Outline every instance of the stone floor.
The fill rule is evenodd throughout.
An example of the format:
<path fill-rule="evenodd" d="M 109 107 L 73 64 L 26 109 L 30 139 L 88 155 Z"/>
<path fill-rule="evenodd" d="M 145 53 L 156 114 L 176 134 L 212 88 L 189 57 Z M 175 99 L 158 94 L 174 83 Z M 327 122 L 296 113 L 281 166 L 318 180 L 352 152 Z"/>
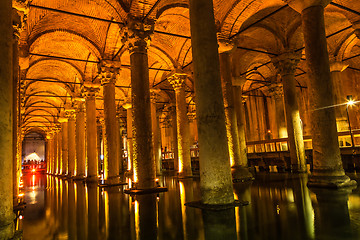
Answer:
<path fill-rule="evenodd" d="M 156 239 L 164 240 L 177 239 L 212 239 L 221 240 L 242 239 L 240 240 L 258 239 L 360 239 L 360 188 L 339 191 L 309 190 L 306 186 L 307 176 L 282 173 L 261 173 L 256 175 L 256 180 L 249 184 L 238 183 L 234 185 L 234 197 L 242 201 L 248 201 L 249 205 L 223 211 L 202 211 L 198 209 L 184 206 L 185 202 L 200 200 L 199 179 L 188 179 L 180 181 L 170 176 L 160 177 L 160 184 L 167 187 L 169 191 L 165 193 L 138 196 L 134 197 L 123 193 L 124 186 L 101 189 L 97 186 L 87 185 L 82 182 L 69 181 L 45 175 L 24 175 L 25 199 L 27 205 L 18 222 L 18 228 L 23 230 L 24 240 L 59 239 L 143 239 L 147 240 Z M 353 174 L 352 178 L 360 180 L 359 175 Z"/>

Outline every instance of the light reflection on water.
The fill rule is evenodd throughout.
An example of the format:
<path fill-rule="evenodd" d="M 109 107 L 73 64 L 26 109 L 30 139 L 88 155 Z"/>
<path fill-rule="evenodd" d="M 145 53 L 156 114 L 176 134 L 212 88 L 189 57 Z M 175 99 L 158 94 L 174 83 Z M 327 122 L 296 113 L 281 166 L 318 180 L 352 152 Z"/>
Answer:
<path fill-rule="evenodd" d="M 239 239 L 243 240 L 262 239 L 360 239 L 360 189 L 341 191 L 310 190 L 306 187 L 307 175 L 293 175 L 274 173 L 272 174 L 258 174 L 255 181 L 251 183 L 234 183 L 234 196 L 241 201 L 249 201 L 249 205 L 228 210 L 215 212 L 201 210 L 184 206 L 184 203 L 200 199 L 199 184 L 198 179 L 190 179 L 178 180 L 172 177 L 164 176 L 160 178 L 160 184 L 169 188 L 167 193 L 132 196 L 123 193 L 124 186 L 100 189 L 96 184 L 89 184 L 79 181 L 71 181 L 44 175 L 24 175 L 25 199 L 27 205 L 24 211 L 20 226 L 22 226 L 24 239 L 119 239 L 130 240 L 143 239 L 148 240 L 157 239 L 161 240 L 176 239 L 192 240 Z"/>

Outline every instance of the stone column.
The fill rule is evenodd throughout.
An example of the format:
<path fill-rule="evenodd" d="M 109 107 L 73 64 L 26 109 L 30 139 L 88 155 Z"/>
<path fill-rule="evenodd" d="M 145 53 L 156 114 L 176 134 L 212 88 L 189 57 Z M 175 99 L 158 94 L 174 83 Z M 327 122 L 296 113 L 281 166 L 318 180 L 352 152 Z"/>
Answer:
<path fill-rule="evenodd" d="M 343 93 L 342 78 L 342 72 L 350 65 L 348 65 L 343 62 L 336 61 L 332 61 L 331 63 L 330 61 L 330 67 L 331 77 L 333 84 L 334 104 L 336 105 L 335 110 L 335 114 L 337 125 L 337 130 L 340 131 L 344 131 L 348 130 L 348 124 L 346 114 L 346 106 L 342 105 L 340 105 L 346 103 L 346 99 Z"/>
<path fill-rule="evenodd" d="M 172 105 L 168 108 L 170 113 L 171 121 L 171 151 L 173 152 L 174 162 L 174 169 L 177 173 L 179 169 L 178 152 L 178 142 L 177 135 L 178 137 L 177 130 L 177 120 L 176 107 Z"/>
<path fill-rule="evenodd" d="M 272 84 L 269 88 L 269 92 L 273 100 L 275 108 L 276 126 L 274 137 L 275 138 L 284 138 L 288 137 L 287 131 L 286 128 L 286 123 L 285 118 L 283 96 L 284 96 L 283 89 L 282 85 L 279 83 L 274 83 L 276 84 Z"/>
<path fill-rule="evenodd" d="M 151 114 L 150 109 L 149 75 L 147 50 L 150 42 L 150 36 L 152 33 L 154 27 L 152 23 L 148 24 L 140 21 L 129 19 L 127 30 L 127 41 L 130 54 L 131 74 L 131 86 L 132 112 L 133 118 L 132 123 L 133 145 L 133 168 L 134 180 L 138 189 L 145 189 L 155 187 L 155 176 L 156 178 L 155 162 L 153 157 L 152 144 Z"/>
<path fill-rule="evenodd" d="M 231 67 L 230 53 L 224 50 L 220 55 L 220 65 L 223 95 L 225 112 L 226 128 L 230 160 L 232 175 L 234 182 L 251 180 L 253 178 L 247 167 L 247 161 L 246 150 L 245 155 L 246 161 L 241 162 L 240 141 L 238 128 L 237 121 L 237 117 L 235 109 L 234 97 L 234 93 L 232 84 Z M 219 47 L 219 51 L 224 48 L 224 47 Z M 245 151 L 246 149 L 246 142 L 245 144 Z M 246 165 L 242 164 L 246 162 Z M 219 43 L 220 46 L 223 44 Z M 245 138 L 242 140 L 245 141 Z M 242 136 L 245 137 L 245 135 Z"/>
<path fill-rule="evenodd" d="M 59 122 L 61 122 L 61 126 L 62 142 L 61 147 L 62 145 L 62 160 L 60 164 L 60 174 L 63 175 L 67 175 L 68 173 L 68 123 L 66 118 L 59 118 Z"/>
<path fill-rule="evenodd" d="M 58 124 L 57 142 L 57 156 L 56 173 L 57 175 L 61 175 L 62 174 L 61 170 L 62 162 L 62 124 L 60 124 L 62 123 Z"/>
<path fill-rule="evenodd" d="M 85 177 L 86 173 L 85 162 L 85 117 L 84 100 L 86 99 L 78 98 L 76 102 L 76 128 L 75 139 L 76 145 L 75 143 L 76 149 L 76 159 L 75 168 L 76 176 L 81 178 Z"/>
<path fill-rule="evenodd" d="M 202 194 L 202 202 L 205 204 L 228 204 L 234 201 L 232 185 L 232 181 L 228 150 L 225 120 L 224 105 L 222 97 L 218 50 L 213 5 L 212 0 L 190 0 L 190 21 L 192 50 L 194 67 L 195 87 L 197 117 L 200 153 L 200 187 Z"/>
<path fill-rule="evenodd" d="M 68 174 L 70 177 L 75 176 L 75 171 L 76 153 L 76 139 L 75 120 L 76 116 L 75 113 L 75 109 L 67 109 L 66 111 L 66 115 L 68 119 Z"/>
<path fill-rule="evenodd" d="M 86 137 L 87 145 L 86 143 L 87 151 L 87 177 L 88 181 L 98 181 L 98 173 L 97 140 L 97 132 L 96 115 L 96 111 L 95 96 L 98 91 L 100 86 L 89 82 L 85 82 L 83 87 L 84 93 L 86 97 Z"/>
<path fill-rule="evenodd" d="M 325 30 L 324 15 L 324 8 L 331 0 L 314 0 L 310 1 L 288 0 L 289 6 L 301 13 L 305 46 L 305 50 L 309 73 L 309 87 L 310 103 L 312 110 L 311 118 L 313 150 L 313 171 L 307 186 L 328 187 L 338 188 L 344 186 L 356 184 L 356 182 L 349 179 L 344 172 L 340 155 L 336 125 L 334 108 L 328 108 L 334 104 L 333 89 L 333 85 L 331 81 L 330 69 Z"/>
<path fill-rule="evenodd" d="M 52 168 L 53 170 L 52 174 L 56 175 L 58 172 L 58 140 L 59 130 L 56 126 L 54 129 L 54 160 L 52 164 Z"/>
<path fill-rule="evenodd" d="M 119 133 L 118 136 L 119 145 L 118 143 L 119 159 L 119 174 L 123 173 L 125 169 L 123 158 L 124 152 L 124 148 L 123 142 L 124 144 L 123 137 L 123 132 L 125 129 L 125 123 L 122 118 L 122 116 L 117 110 L 117 121 Z"/>
<path fill-rule="evenodd" d="M 47 172 L 48 174 L 52 174 L 53 173 L 52 164 L 53 166 L 54 156 L 54 134 L 51 130 L 47 135 L 46 137 L 47 139 L 47 151 L 48 153 L 46 161 L 47 168 Z"/>
<path fill-rule="evenodd" d="M 133 171 L 133 148 L 132 129 L 132 107 L 131 103 L 127 103 L 123 105 L 124 109 L 126 109 L 127 113 L 127 145 L 128 165 L 127 163 L 128 167 L 127 170 L 131 172 Z"/>
<path fill-rule="evenodd" d="M 289 53 L 285 53 L 273 59 L 273 64 L 277 69 L 281 77 L 283 85 L 284 95 L 284 100 L 286 119 L 288 138 L 289 149 L 291 162 L 291 170 L 294 172 L 306 172 L 306 163 L 302 129 L 298 103 L 298 97 L 296 91 L 296 86 L 295 75 L 296 67 L 299 61 L 301 56 L 299 54 Z"/>
<path fill-rule="evenodd" d="M 160 138 L 161 140 L 161 134 L 159 126 L 159 121 L 157 113 L 157 108 L 156 103 L 158 94 L 160 90 L 156 89 L 151 89 L 150 93 L 151 109 L 151 120 L 153 135 L 152 134 L 153 147 L 153 151 L 155 162 L 156 171 L 156 175 L 161 175 L 161 143 Z"/>
<path fill-rule="evenodd" d="M 104 141 L 108 144 L 105 145 L 104 154 L 104 178 L 105 182 L 109 184 L 118 182 L 119 170 L 119 161 L 120 161 L 118 144 L 119 146 L 119 135 L 118 122 L 116 116 L 115 91 L 115 87 L 116 79 L 119 73 L 120 69 L 120 63 L 118 62 L 103 61 L 100 63 L 101 75 L 101 83 L 103 87 L 104 105 L 105 137 Z"/>
<path fill-rule="evenodd" d="M 177 130 L 178 152 L 178 164 L 179 168 L 178 172 L 180 177 L 187 177 L 192 176 L 191 160 L 190 149 L 190 144 L 189 139 L 190 141 L 189 122 L 187 116 L 187 110 L 185 93 L 184 82 L 186 80 L 187 74 L 175 73 L 171 77 L 167 78 L 173 87 L 175 91 L 176 103 L 176 120 Z"/>

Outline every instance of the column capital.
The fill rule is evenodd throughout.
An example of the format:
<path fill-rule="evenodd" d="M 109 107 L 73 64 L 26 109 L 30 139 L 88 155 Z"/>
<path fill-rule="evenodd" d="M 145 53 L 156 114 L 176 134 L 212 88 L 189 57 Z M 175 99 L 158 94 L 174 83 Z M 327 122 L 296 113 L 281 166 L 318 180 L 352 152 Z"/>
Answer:
<path fill-rule="evenodd" d="M 278 72 L 281 76 L 286 75 L 294 74 L 296 70 L 297 64 L 299 63 L 301 56 L 301 52 L 296 53 L 294 52 L 286 52 L 288 53 L 284 53 L 276 57 L 272 58 L 272 62 L 275 68 L 276 68 Z"/>
<path fill-rule="evenodd" d="M 150 99 L 152 103 L 156 103 L 158 96 L 159 98 L 160 89 L 150 89 Z"/>
<path fill-rule="evenodd" d="M 127 102 L 123 104 L 122 107 L 127 110 L 127 109 L 131 109 L 132 107 L 132 103 L 131 102 Z"/>
<path fill-rule="evenodd" d="M 196 112 L 188 112 L 187 115 L 189 121 L 191 122 L 195 120 L 196 120 Z"/>
<path fill-rule="evenodd" d="M 93 83 L 88 81 L 89 82 L 84 82 L 83 86 L 82 87 L 82 91 L 84 94 L 86 98 L 93 97 L 95 97 L 97 93 L 98 93 L 100 88 L 100 84 Z"/>
<path fill-rule="evenodd" d="M 68 121 L 69 120 L 65 117 L 59 117 L 58 120 L 59 123 L 64 123 Z"/>
<path fill-rule="evenodd" d="M 277 99 L 282 98 L 284 94 L 283 92 L 283 88 L 282 84 L 278 83 L 274 84 L 273 83 L 270 87 L 269 85 L 269 92 L 272 97 L 273 95 L 275 99 Z"/>
<path fill-rule="evenodd" d="M 116 81 L 116 79 L 120 72 L 121 67 L 121 63 L 119 61 L 103 60 L 98 65 L 100 76 L 101 74 L 101 84 L 104 85 L 110 83 L 115 83 Z"/>
<path fill-rule="evenodd" d="M 171 84 L 175 91 L 176 90 L 177 90 L 181 88 L 182 86 L 183 88 L 183 84 L 186 78 L 187 78 L 187 74 L 183 73 L 172 73 L 174 74 L 169 77 L 168 78 L 169 83 Z"/>
<path fill-rule="evenodd" d="M 27 22 L 27 19 L 29 11 L 29 0 L 12 0 L 12 5 L 13 9 L 16 9 L 17 17 L 16 15 L 15 17 L 13 13 L 13 20 L 14 33 L 14 37 L 17 38 L 17 41 L 20 37 L 20 32 L 24 30 Z"/>
<path fill-rule="evenodd" d="M 296 11 L 300 13 L 305 9 L 314 6 L 321 6 L 325 8 L 332 0 L 282 0 L 285 2 L 292 8 Z"/>
<path fill-rule="evenodd" d="M 154 21 L 152 20 L 148 20 L 144 22 L 140 19 L 132 18 L 134 17 L 129 17 L 125 31 L 123 33 L 123 41 L 126 42 L 127 46 L 129 50 L 130 54 L 137 52 L 142 53 L 146 53 L 147 50 L 150 44 L 151 36 L 153 34 L 154 28 Z"/>
<path fill-rule="evenodd" d="M 217 35 L 218 45 L 218 49 L 219 53 L 231 53 L 235 48 L 236 50 L 236 45 L 234 41 L 230 40 L 223 36 L 218 33 Z"/>
<path fill-rule="evenodd" d="M 46 139 L 50 140 L 54 138 L 55 132 L 54 130 L 50 130 L 47 132 Z"/>
<path fill-rule="evenodd" d="M 241 76 L 237 77 L 233 77 L 232 80 L 232 85 L 238 87 L 243 87 L 243 86 L 246 82 L 247 80 L 245 76 Z"/>
<path fill-rule="evenodd" d="M 330 72 L 341 72 L 345 70 L 349 65 L 350 64 L 345 64 L 344 62 L 338 61 L 331 61 L 330 64 Z"/>
<path fill-rule="evenodd" d="M 75 110 L 76 112 L 75 108 L 66 108 L 65 111 L 65 117 L 69 119 L 67 120 L 74 120 L 75 118 Z"/>

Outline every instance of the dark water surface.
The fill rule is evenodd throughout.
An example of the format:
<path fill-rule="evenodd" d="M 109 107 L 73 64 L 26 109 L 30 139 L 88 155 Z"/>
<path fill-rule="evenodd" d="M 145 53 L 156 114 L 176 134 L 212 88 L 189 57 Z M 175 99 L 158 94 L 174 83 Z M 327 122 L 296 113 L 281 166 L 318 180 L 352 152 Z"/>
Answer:
<path fill-rule="evenodd" d="M 235 208 L 224 211 L 206 211 L 184 206 L 186 202 L 200 200 L 199 185 L 199 179 L 178 180 L 169 176 L 160 177 L 160 185 L 168 187 L 169 191 L 165 193 L 135 196 L 131 196 L 123 193 L 124 186 L 101 189 L 96 185 L 60 179 L 52 176 L 42 175 L 24 175 L 25 199 L 27 205 L 21 216 L 20 227 L 23 231 L 24 240 L 60 239 L 115 239 L 132 240 L 141 239 L 148 240 L 157 239 L 161 240 L 182 239 L 190 240 L 197 239 L 215 240 L 250 239 L 360 239 L 360 188 L 337 191 L 310 190 L 306 187 L 307 175 L 273 173 L 256 174 L 256 180 L 247 184 L 239 183 L 234 185 L 234 197 L 242 201 L 249 201 L 249 205 Z M 358 175 L 351 176 L 360 183 Z"/>

